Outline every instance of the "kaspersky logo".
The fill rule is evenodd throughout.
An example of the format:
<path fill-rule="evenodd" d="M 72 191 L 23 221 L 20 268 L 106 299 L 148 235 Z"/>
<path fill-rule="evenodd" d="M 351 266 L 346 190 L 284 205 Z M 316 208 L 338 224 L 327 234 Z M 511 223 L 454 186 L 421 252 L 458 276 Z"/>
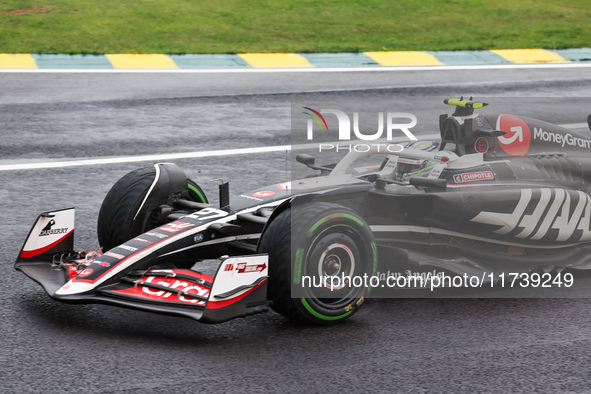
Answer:
<path fill-rule="evenodd" d="M 353 127 L 351 127 L 351 119 L 345 112 L 337 109 L 321 109 L 318 111 L 309 107 L 303 107 L 306 111 L 302 113 L 310 117 L 307 123 L 307 140 L 314 140 L 314 124 L 317 124 L 322 132 L 329 132 L 328 124 L 323 114 L 331 114 L 335 116 L 338 122 L 338 139 L 344 141 L 352 139 L 352 132 L 357 139 L 367 141 L 373 141 L 385 138 L 390 142 L 393 138 L 394 134 L 401 132 L 412 141 L 418 140 L 409 129 L 417 125 L 417 119 L 415 115 L 409 113 L 387 112 L 384 117 L 384 112 L 378 112 L 378 129 L 374 132 L 363 132 L 360 128 L 360 117 L 358 112 L 353 112 Z"/>

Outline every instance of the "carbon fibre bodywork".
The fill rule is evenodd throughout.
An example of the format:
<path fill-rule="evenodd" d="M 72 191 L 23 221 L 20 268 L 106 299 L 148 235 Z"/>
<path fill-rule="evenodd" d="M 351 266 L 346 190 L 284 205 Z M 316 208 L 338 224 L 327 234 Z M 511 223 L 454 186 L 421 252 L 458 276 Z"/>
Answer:
<path fill-rule="evenodd" d="M 452 116 L 442 116 L 440 120 L 441 141 L 440 150 L 430 151 L 402 148 L 399 153 L 382 155 L 372 170 L 351 171 L 353 162 L 381 152 L 351 153 L 333 167 L 324 167 L 320 176 L 259 188 L 250 192 L 232 196 L 230 205 L 222 207 L 195 207 L 152 229 L 92 258 L 73 253 L 73 210 L 50 211 L 38 218 L 14 266 L 42 285 L 50 297 L 60 301 L 80 303 L 96 302 L 188 317 L 210 324 L 268 310 L 267 287 L 269 262 L 266 254 L 258 254 L 257 244 L 268 226 L 280 213 L 294 204 L 335 203 L 354 210 L 368 223 L 378 246 L 381 264 L 394 264 L 399 270 L 429 271 L 433 269 L 459 274 L 482 274 L 570 268 L 591 269 L 591 138 L 545 122 L 507 114 L 495 115 L 456 111 Z M 397 174 L 397 162 L 401 157 L 436 163 L 429 172 L 407 179 Z M 156 173 L 169 179 L 184 179 L 176 166 L 158 164 Z M 209 273 L 200 272 L 199 264 L 213 267 Z M 167 205 L 175 206 L 169 190 Z"/>

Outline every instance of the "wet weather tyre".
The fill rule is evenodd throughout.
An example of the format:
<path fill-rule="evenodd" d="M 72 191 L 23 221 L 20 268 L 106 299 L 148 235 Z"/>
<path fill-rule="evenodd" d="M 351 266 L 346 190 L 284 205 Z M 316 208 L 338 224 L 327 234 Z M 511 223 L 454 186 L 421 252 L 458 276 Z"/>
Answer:
<path fill-rule="evenodd" d="M 188 178 L 187 177 L 187 182 L 189 197 L 190 200 L 195 202 L 208 203 L 208 200 L 205 193 L 204 192 L 197 183 L 192 180 Z"/>
<path fill-rule="evenodd" d="M 99 244 L 106 251 L 156 226 L 149 220 L 151 211 L 141 210 L 144 201 L 154 182 L 156 175 L 155 167 L 145 167 L 133 171 L 125 175 L 115 183 L 107 194 L 100 208 L 97 225 L 97 232 Z M 207 203 L 207 199 L 204 192 L 194 181 L 187 179 L 188 197 L 193 201 Z M 167 203 L 165 198 L 160 204 Z"/>
<path fill-rule="evenodd" d="M 371 287 L 352 282 L 340 287 L 338 283 L 323 282 L 322 277 L 330 276 L 343 277 L 363 277 L 365 272 L 369 277 L 375 274 L 377 267 L 377 250 L 374 238 L 368 225 L 357 213 L 345 207 L 330 203 L 310 203 L 302 205 L 292 206 L 277 216 L 270 224 L 262 236 L 259 246 L 259 253 L 269 253 L 269 272 L 268 297 L 275 311 L 294 321 L 321 324 L 330 324 L 339 322 L 350 317 L 358 311 Z M 299 297 L 292 298 L 292 286 L 300 292 Z M 312 278 L 309 282 L 305 282 L 304 276 Z"/>

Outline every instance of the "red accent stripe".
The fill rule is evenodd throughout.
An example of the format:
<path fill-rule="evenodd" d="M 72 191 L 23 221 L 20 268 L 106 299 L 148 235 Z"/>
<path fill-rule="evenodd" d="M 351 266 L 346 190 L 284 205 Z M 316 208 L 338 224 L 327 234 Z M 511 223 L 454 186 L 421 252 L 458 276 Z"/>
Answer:
<path fill-rule="evenodd" d="M 48 246 L 30 251 L 22 251 L 20 257 L 23 258 L 28 258 L 36 256 L 45 252 L 56 246 L 67 238 L 69 235 L 73 233 L 74 229 L 73 229 L 63 237 Z"/>
<path fill-rule="evenodd" d="M 219 301 L 208 301 L 207 305 L 207 309 L 217 309 L 225 307 L 230 305 L 240 300 L 252 292 L 259 287 L 264 283 L 268 280 L 266 279 L 260 283 L 260 284 L 239 296 L 227 300 Z M 210 295 L 210 297 L 214 297 L 212 296 Z"/>

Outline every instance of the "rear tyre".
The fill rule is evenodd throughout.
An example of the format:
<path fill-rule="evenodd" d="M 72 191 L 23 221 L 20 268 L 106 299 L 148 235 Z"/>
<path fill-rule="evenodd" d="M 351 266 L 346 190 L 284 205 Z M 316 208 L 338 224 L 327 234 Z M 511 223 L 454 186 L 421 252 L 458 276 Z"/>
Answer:
<path fill-rule="evenodd" d="M 107 194 L 100 208 L 97 225 L 97 233 L 99 242 L 103 250 L 108 250 L 127 241 L 132 238 L 156 226 L 149 220 L 153 210 L 143 204 L 148 192 L 158 195 L 158 191 L 151 188 L 156 176 L 156 171 L 154 167 L 145 167 L 133 171 L 125 175 L 115 183 Z M 187 189 L 189 199 L 196 202 L 208 203 L 204 192 L 194 181 L 187 179 Z M 162 198 L 162 201 L 155 202 L 156 205 L 166 204 L 168 198 Z"/>
<path fill-rule="evenodd" d="M 330 282 L 321 280 L 323 276 L 352 277 L 373 276 L 377 267 L 377 250 L 373 235 L 366 222 L 355 212 L 345 207 L 330 203 L 312 203 L 287 209 L 271 222 L 262 237 L 259 246 L 259 253 L 269 253 L 269 270 L 268 297 L 275 311 L 294 321 L 321 324 L 337 323 L 350 317 L 359 310 L 365 297 L 370 290 L 370 286 L 357 286 L 353 283 L 332 286 Z M 305 297 L 291 298 L 292 285 L 299 287 Z M 320 286 L 302 286 L 303 276 L 312 277 L 310 283 L 323 284 Z"/>

